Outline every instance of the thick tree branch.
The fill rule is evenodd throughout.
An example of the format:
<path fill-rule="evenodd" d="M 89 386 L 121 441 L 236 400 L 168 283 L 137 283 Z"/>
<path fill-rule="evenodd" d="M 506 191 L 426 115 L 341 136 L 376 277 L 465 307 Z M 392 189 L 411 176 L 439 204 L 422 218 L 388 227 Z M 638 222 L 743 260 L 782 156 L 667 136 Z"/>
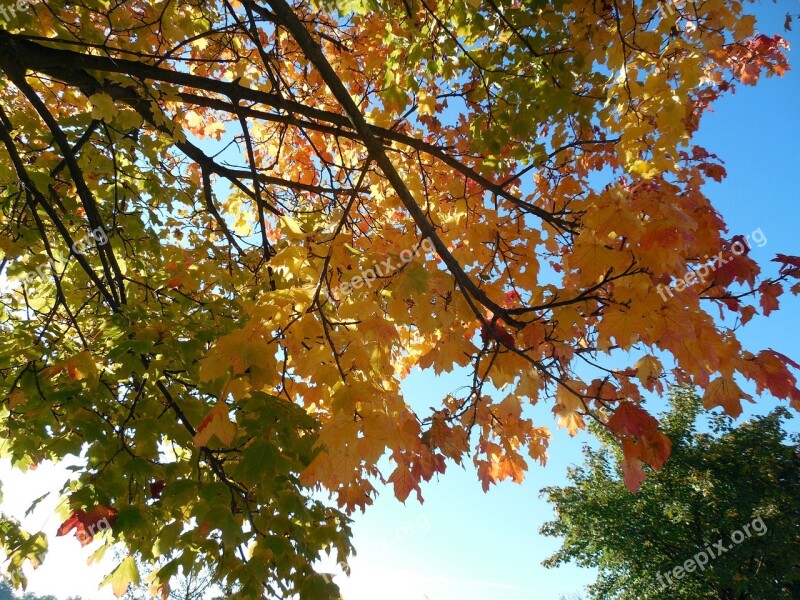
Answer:
<path fill-rule="evenodd" d="M 295 40 L 307 58 L 319 72 L 322 78 L 346 113 L 354 128 L 358 133 L 371 158 L 382 171 L 416 224 L 423 236 L 430 238 L 443 261 L 455 278 L 463 292 L 471 295 L 496 315 L 502 315 L 503 320 L 514 326 L 522 327 L 526 324 L 510 317 L 503 308 L 490 299 L 483 290 L 473 282 L 450 252 L 423 211 L 417 203 L 403 179 L 387 155 L 383 146 L 375 136 L 346 88 L 326 58 L 318 42 L 314 39 L 284 0 L 267 0 L 274 10 L 277 21 L 286 28 Z M 245 3 L 252 6 L 252 2 L 245 0 Z"/>
<path fill-rule="evenodd" d="M 109 73 L 120 73 L 141 81 L 160 81 L 227 97 L 235 104 L 230 104 L 220 99 L 208 98 L 184 91 L 179 94 L 185 101 L 236 114 L 235 101 L 246 100 L 282 111 L 287 114 L 254 113 L 252 108 L 244 109 L 247 116 L 256 116 L 303 127 L 318 129 L 327 126 L 308 122 L 295 123 L 292 115 L 296 114 L 328 124 L 330 134 L 361 140 L 361 135 L 353 130 L 353 125 L 348 116 L 319 109 L 286 99 L 277 94 L 243 87 L 234 82 L 226 82 L 162 68 L 142 62 L 120 58 L 85 54 L 73 51 L 49 47 L 0 30 L 0 54 L 30 70 L 47 74 L 57 80 L 74 85 L 77 71 L 91 70 Z M 523 200 L 506 189 L 507 182 L 500 184 L 491 181 L 447 152 L 444 148 L 403 133 L 366 124 L 366 128 L 387 147 L 393 142 L 427 153 L 492 193 L 561 230 L 574 230 L 574 222 L 556 216 L 544 209 Z M 251 2 L 250 7 L 263 16 L 265 9 Z M 94 92 L 106 91 L 103 85 Z"/>

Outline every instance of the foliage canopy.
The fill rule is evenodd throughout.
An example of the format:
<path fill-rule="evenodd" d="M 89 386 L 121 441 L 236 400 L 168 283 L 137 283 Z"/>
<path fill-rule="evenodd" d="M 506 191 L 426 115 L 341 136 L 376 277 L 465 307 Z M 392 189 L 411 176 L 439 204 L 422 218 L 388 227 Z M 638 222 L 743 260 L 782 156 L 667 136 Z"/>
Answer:
<path fill-rule="evenodd" d="M 146 562 L 168 561 L 151 574 L 140 574 L 133 556 L 122 560 L 107 581 L 117 593 L 145 577 L 165 597 L 170 576 L 189 567 L 207 568 L 242 597 L 331 598 L 337 590 L 312 569 L 320 550 L 335 549 L 342 560 L 350 553 L 347 513 L 371 503 L 377 481 L 387 481 L 403 501 L 449 463 L 471 458 L 484 485 L 522 478 L 530 460 L 544 463 L 549 429 L 525 416 L 527 404 L 552 399 L 559 424 L 576 433 L 589 417 L 613 431 L 622 447 L 627 485 L 638 488 L 645 464 L 660 468 L 671 444 L 641 405 L 643 392 L 662 390 L 665 380 L 701 386 L 706 406 L 740 411 L 742 377 L 800 409 L 793 362 L 773 350 L 745 351 L 732 326 L 774 311 L 788 285 L 797 294 L 800 258 L 777 255 L 774 273 L 764 275 L 701 189 L 726 173 L 714 155 L 691 142 L 704 110 L 733 87 L 788 70 L 781 37 L 760 34 L 740 1 L 704 0 L 665 6 L 655 0 L 574 1 L 502 0 L 347 0 L 289 4 L 284 0 L 40 1 L 17 12 L 0 29 L 0 267 L 6 287 L 0 308 L 0 421 L 6 436 L 0 451 L 21 468 L 83 452 L 87 463 L 68 488 L 62 532 L 124 544 Z M 442 398 L 405 399 L 399 384 L 415 368 L 439 373 L 462 369 L 472 374 L 465 389 Z M 0 533 L 15 583 L 24 583 L 21 564 L 42 560 L 47 539 L 5 518 Z M 658 288 L 696 270 L 707 276 L 663 299 Z M 320 501 L 319 486 L 335 495 L 338 507 Z M 577 378 L 578 363 L 588 365 L 597 376 Z M 606 371 L 607 354 L 624 363 Z M 382 473 L 378 460 L 389 456 L 391 469 Z"/>

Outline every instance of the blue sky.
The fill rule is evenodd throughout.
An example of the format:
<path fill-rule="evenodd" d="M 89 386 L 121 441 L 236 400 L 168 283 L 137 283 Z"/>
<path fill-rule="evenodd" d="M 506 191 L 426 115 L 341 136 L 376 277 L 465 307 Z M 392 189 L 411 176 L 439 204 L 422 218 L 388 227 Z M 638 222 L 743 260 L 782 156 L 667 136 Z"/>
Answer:
<path fill-rule="evenodd" d="M 538 496 L 541 487 L 564 484 L 567 466 L 581 461 L 581 446 L 591 440 L 584 434 L 571 439 L 563 430 L 556 430 L 550 406 L 543 402 L 531 412 L 537 424 L 554 427 L 547 467 L 532 467 L 523 485 L 503 484 L 483 493 L 473 470 L 450 465 L 445 475 L 423 487 L 424 505 L 410 498 L 406 505 L 398 503 L 387 488 L 364 515 L 357 515 L 354 527 L 358 556 L 351 561 L 352 577 L 337 577 L 346 600 L 530 600 L 558 600 L 560 595 L 578 592 L 595 577 L 591 571 L 568 566 L 553 570 L 544 569 L 540 563 L 559 547 L 558 541 L 541 537 L 537 529 L 553 516 L 551 508 Z M 776 253 L 800 254 L 800 196 L 796 176 L 800 171 L 800 153 L 797 148 L 800 137 L 800 61 L 792 60 L 800 48 L 800 34 L 790 31 L 785 37 L 799 49 L 790 53 L 790 61 L 799 65 L 783 78 L 762 79 L 757 87 L 743 87 L 717 104 L 703 120 L 697 142 L 723 159 L 729 175 L 723 183 L 710 185 L 707 191 L 728 222 L 731 235 L 747 234 L 760 227 L 769 242 L 762 248 L 754 247 L 750 254 L 764 266 Z M 92 547 L 81 549 L 72 537 L 52 539 L 49 560 L 32 575 L 30 590 L 64 598 L 73 593 L 92 600 L 112 599 L 111 591 L 96 592 L 105 568 L 85 566 Z M 769 347 L 800 360 L 800 301 L 785 299 L 779 312 L 768 319 L 757 317 L 740 334 L 745 346 L 753 351 Z M 27 504 L 66 476 L 64 470 L 45 465 L 29 476 L 10 474 L 6 464 L 0 464 L 5 496 L 4 510 L 20 516 Z M 414 375 L 405 384 L 407 397 L 426 406 L 437 403 L 465 381 L 456 373 L 440 378 Z M 759 29 L 765 33 L 780 33 L 787 9 L 800 10 L 798 2 L 758 3 Z M 47 516 L 55 503 L 45 503 L 27 523 L 53 534 L 59 519 Z M 745 406 L 745 415 L 768 412 L 775 404 L 770 398 L 761 398 L 756 406 Z M 657 412 L 664 402 L 654 397 L 649 405 Z"/>

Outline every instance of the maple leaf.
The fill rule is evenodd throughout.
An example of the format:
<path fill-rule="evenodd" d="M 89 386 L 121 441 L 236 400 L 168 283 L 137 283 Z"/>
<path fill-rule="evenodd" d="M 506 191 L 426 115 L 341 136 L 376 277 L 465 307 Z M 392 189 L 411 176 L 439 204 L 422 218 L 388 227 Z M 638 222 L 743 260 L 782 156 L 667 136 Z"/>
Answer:
<path fill-rule="evenodd" d="M 586 409 L 580 394 L 585 387 L 584 383 L 577 380 L 571 380 L 565 385 L 559 384 L 556 394 L 556 400 L 557 404 L 553 407 L 553 412 L 556 416 L 558 420 L 558 426 L 567 429 L 568 433 L 572 436 L 576 435 L 579 429 L 585 429 L 585 423 L 582 415 L 578 411 Z"/>
<path fill-rule="evenodd" d="M 720 376 L 711 382 L 706 387 L 703 397 L 703 405 L 709 410 L 720 405 L 731 417 L 737 418 L 742 413 L 741 400 L 743 398 L 753 401 L 750 395 L 745 394 L 733 380 L 732 378 Z"/>
<path fill-rule="evenodd" d="M 601 334 L 598 340 L 598 344 L 601 348 L 606 349 L 610 347 L 610 338 L 613 336 L 619 346 L 625 349 L 629 348 L 635 343 L 642 332 L 646 327 L 647 319 L 646 315 L 630 310 L 613 308 L 604 312 L 604 317 L 601 329 Z"/>
<path fill-rule="evenodd" d="M 223 377 L 230 369 L 235 376 L 243 374 L 249 369 L 266 378 L 273 368 L 270 359 L 269 346 L 263 338 L 261 332 L 255 323 L 250 323 L 245 328 L 239 329 L 219 338 L 214 346 L 200 362 L 200 378 L 204 381 L 214 380 Z"/>
<path fill-rule="evenodd" d="M 746 282 L 753 286 L 758 270 L 758 266 L 744 255 L 738 256 L 730 256 L 726 259 L 726 263 L 716 269 L 713 274 L 713 282 L 717 285 L 724 287 L 728 286 L 735 281 L 742 283 Z"/>
<path fill-rule="evenodd" d="M 421 503 L 422 499 L 418 481 L 413 475 L 407 464 L 400 462 L 392 472 L 387 481 L 393 484 L 395 495 L 401 502 L 405 502 L 412 491 L 416 490 Z"/>
<path fill-rule="evenodd" d="M 430 274 L 422 265 L 414 262 L 409 264 L 401 273 L 397 278 L 395 286 L 396 292 L 402 297 L 425 294 L 429 290 Z"/>
<path fill-rule="evenodd" d="M 21 389 L 17 388 L 18 389 L 14 389 L 8 397 L 9 407 L 10 410 L 14 410 L 19 406 L 25 403 L 26 399 L 27 399 L 25 393 Z"/>
<path fill-rule="evenodd" d="M 764 315 L 767 316 L 774 310 L 779 309 L 779 297 L 783 292 L 783 287 L 778 283 L 763 282 L 758 288 L 759 292 L 761 293 L 760 304 Z"/>
<path fill-rule="evenodd" d="M 608 428 L 620 438 L 623 452 L 622 468 L 626 487 L 634 493 L 638 490 L 645 477 L 641 464 L 648 463 L 654 470 L 659 470 L 665 463 L 671 451 L 671 443 L 668 437 L 662 432 L 658 430 L 658 421 L 639 406 L 631 402 L 622 401 L 606 424 Z"/>
<path fill-rule="evenodd" d="M 228 446 L 232 443 L 236 435 L 236 426 L 230 419 L 228 406 L 224 401 L 220 400 L 209 412 L 197 428 L 193 443 L 197 447 L 207 446 L 212 437 L 216 437 L 223 445 Z"/>
<path fill-rule="evenodd" d="M 720 165 L 711 163 L 705 163 L 702 167 L 706 175 L 711 178 L 720 183 L 727 175 L 725 168 Z"/>
<path fill-rule="evenodd" d="M 515 344 L 514 337 L 499 324 L 494 322 L 489 328 L 484 324 L 481 329 L 481 339 L 485 345 L 487 343 L 491 340 L 496 339 L 498 342 L 511 348 L 516 348 Z"/>
<path fill-rule="evenodd" d="M 781 269 L 788 268 L 792 268 L 800 271 L 800 257 L 796 256 L 788 256 L 780 253 L 775 255 L 777 256 L 771 261 L 781 263 L 782 266 Z"/>
<path fill-rule="evenodd" d="M 623 401 L 618 407 L 607 423 L 608 428 L 613 432 L 620 436 L 626 435 L 635 436 L 641 436 L 658 426 L 655 419 L 639 406 L 631 402 Z"/>
<path fill-rule="evenodd" d="M 106 578 L 101 582 L 101 586 L 110 584 L 112 587 L 112 592 L 118 597 L 122 597 L 126 592 L 131 584 L 137 585 L 140 581 L 138 568 L 135 561 L 134 557 L 130 556 L 122 560 Z"/>
<path fill-rule="evenodd" d="M 433 417 L 429 430 L 422 435 L 422 441 L 426 443 L 433 449 L 439 450 L 446 456 L 458 462 L 461 462 L 461 457 L 468 451 L 468 441 L 466 430 L 460 426 L 451 427 L 446 423 L 444 414 L 438 414 Z"/>
<path fill-rule="evenodd" d="M 590 281 L 596 282 L 615 265 L 620 265 L 620 254 L 609 246 L 608 242 L 598 237 L 594 232 L 586 231 L 576 241 L 572 253 L 568 258 L 569 265 L 580 271 L 581 275 Z"/>
<path fill-rule="evenodd" d="M 116 520 L 117 510 L 107 506 L 100 504 L 87 511 L 80 509 L 73 510 L 69 517 L 57 528 L 56 536 L 64 536 L 75 529 L 75 535 L 83 547 L 92 542 L 94 535 L 114 526 Z"/>
<path fill-rule="evenodd" d="M 759 393 L 766 388 L 775 396 L 779 398 L 790 398 L 794 401 L 798 394 L 797 378 L 792 374 L 787 365 L 791 365 L 796 369 L 800 369 L 797 362 L 791 360 L 783 354 L 771 349 L 760 351 L 752 360 L 754 371 L 750 371 L 757 383 L 757 392 Z"/>
<path fill-rule="evenodd" d="M 621 464 L 623 475 L 623 480 L 627 489 L 634 493 L 639 490 L 646 477 L 643 467 L 643 462 L 637 458 L 626 458 L 628 457 L 622 459 Z"/>
<path fill-rule="evenodd" d="M 643 386 L 652 391 L 658 383 L 659 378 L 663 372 L 663 367 L 659 359 L 651 355 L 646 355 L 636 362 L 636 374 Z"/>

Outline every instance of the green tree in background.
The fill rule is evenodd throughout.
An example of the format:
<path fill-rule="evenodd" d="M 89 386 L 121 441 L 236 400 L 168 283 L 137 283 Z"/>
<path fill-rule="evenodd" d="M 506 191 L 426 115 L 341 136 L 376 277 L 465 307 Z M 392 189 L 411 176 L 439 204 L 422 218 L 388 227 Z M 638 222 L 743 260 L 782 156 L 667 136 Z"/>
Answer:
<path fill-rule="evenodd" d="M 613 444 L 597 449 L 585 448 L 585 464 L 569 471 L 570 486 L 544 488 L 543 493 L 554 506 L 557 518 L 541 527 L 544 535 L 565 538 L 561 548 L 543 564 L 552 568 L 570 561 L 600 570 L 598 580 L 588 588 L 591 599 L 704 600 L 772 600 L 800 598 L 800 448 L 798 435 L 789 435 L 782 426 L 789 414 L 783 407 L 735 427 L 730 416 L 712 415 L 708 432 L 699 432 L 697 418 L 703 406 L 692 390 L 676 389 L 670 393 L 671 408 L 662 423 L 673 444 L 672 455 L 661 472 L 651 473 L 637 494 L 630 494 L 625 488 Z"/>
<path fill-rule="evenodd" d="M 233 593 L 233 589 L 221 590 L 216 579 L 210 571 L 199 566 L 179 571 L 170 579 L 168 588 L 161 591 L 158 597 L 164 600 L 227 600 Z M 153 589 L 146 581 L 139 584 L 130 586 L 121 600 L 150 600 L 154 598 Z M 144 570 L 144 565 L 138 563 L 139 570 Z"/>
<path fill-rule="evenodd" d="M 12 588 L 4 581 L 0 581 L 0 600 L 58 600 L 56 597 L 51 595 L 41 596 L 28 592 L 21 596 L 17 595 L 14 595 Z M 67 598 L 67 600 L 84 600 L 80 597 L 75 596 Z"/>

